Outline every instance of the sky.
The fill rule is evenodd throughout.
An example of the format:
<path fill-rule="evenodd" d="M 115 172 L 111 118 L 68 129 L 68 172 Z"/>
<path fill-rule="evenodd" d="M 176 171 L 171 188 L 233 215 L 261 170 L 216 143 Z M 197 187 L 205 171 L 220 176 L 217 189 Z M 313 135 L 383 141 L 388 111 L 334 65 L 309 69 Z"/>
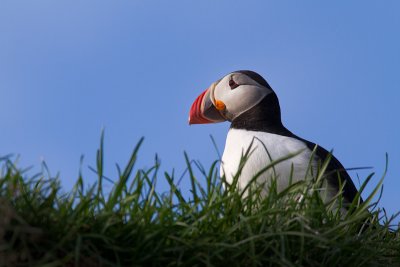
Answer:
<path fill-rule="evenodd" d="M 5 0 L 0 3 L 0 156 L 14 154 L 20 167 L 34 166 L 30 173 L 40 171 L 41 162 L 45 161 L 53 175 L 59 173 L 64 189 L 71 188 L 78 176 L 81 154 L 85 157 L 81 167 L 87 184 L 95 183 L 96 175 L 88 169 L 94 165 L 102 128 L 105 132 L 105 174 L 113 179 L 117 174 L 115 164 L 125 165 L 137 141 L 144 135 L 145 140 L 139 153 L 138 168 L 150 168 L 156 153 L 161 160 L 161 169 L 181 175 L 185 169 L 184 150 L 193 159 L 201 162 L 207 169 L 218 156 L 210 137 L 214 136 L 219 152 L 223 150 L 229 123 L 189 126 L 187 122 L 189 109 L 194 99 L 213 82 L 230 72 L 241 69 L 253 70 L 264 76 L 279 97 L 284 125 L 297 135 L 321 145 L 334 153 L 346 168 L 370 166 L 374 169 L 349 172 L 358 186 L 372 171 L 376 173 L 371 184 L 375 185 L 382 176 L 385 166 L 385 152 L 389 157 L 389 165 L 380 206 L 390 215 L 400 210 L 400 104 L 400 21 L 398 1 L 323 1 L 182 1 L 126 1 L 88 0 L 84 1 L 48 0 L 27 1 Z"/>

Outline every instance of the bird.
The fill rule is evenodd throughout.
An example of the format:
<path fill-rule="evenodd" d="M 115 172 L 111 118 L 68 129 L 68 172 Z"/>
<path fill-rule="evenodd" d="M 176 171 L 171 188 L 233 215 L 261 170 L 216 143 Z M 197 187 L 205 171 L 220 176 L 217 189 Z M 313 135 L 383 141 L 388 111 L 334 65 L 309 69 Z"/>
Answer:
<path fill-rule="evenodd" d="M 228 183 L 232 183 L 240 168 L 238 183 L 239 188 L 244 189 L 256 174 L 260 174 L 256 180 L 267 185 L 274 173 L 276 180 L 277 190 L 282 191 L 292 183 L 305 180 L 309 173 L 316 173 L 318 166 L 328 158 L 330 159 L 325 172 L 325 202 L 330 200 L 341 191 L 344 205 L 349 205 L 358 196 L 357 201 L 363 202 L 357 189 L 348 173 L 338 159 L 321 146 L 295 135 L 284 126 L 281 119 L 281 111 L 279 101 L 275 92 L 265 79 L 258 73 L 248 70 L 240 70 L 229 73 L 215 82 L 197 97 L 191 106 L 189 113 L 189 124 L 199 124 L 216 123 L 228 121 L 231 123 L 227 136 L 225 146 L 220 165 L 220 175 L 225 178 Z M 291 155 L 295 155 L 274 165 L 274 167 L 262 172 L 265 167 L 272 162 Z M 251 149 L 244 167 L 239 167 L 244 154 L 249 151 L 249 146 Z M 310 164 L 312 171 L 308 171 Z"/>

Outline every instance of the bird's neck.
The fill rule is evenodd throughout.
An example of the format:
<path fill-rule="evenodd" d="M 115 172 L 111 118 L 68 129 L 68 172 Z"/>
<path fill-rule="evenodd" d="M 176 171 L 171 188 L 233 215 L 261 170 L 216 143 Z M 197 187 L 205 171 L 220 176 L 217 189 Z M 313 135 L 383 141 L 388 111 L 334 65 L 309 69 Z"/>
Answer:
<path fill-rule="evenodd" d="M 287 136 L 291 136 L 293 134 L 285 128 L 282 123 L 279 102 L 275 93 L 271 93 L 264 98 L 261 102 L 249 110 L 240 115 L 231 122 L 231 128 L 235 129 L 239 129 L 255 131 L 260 131 L 283 135 Z"/>

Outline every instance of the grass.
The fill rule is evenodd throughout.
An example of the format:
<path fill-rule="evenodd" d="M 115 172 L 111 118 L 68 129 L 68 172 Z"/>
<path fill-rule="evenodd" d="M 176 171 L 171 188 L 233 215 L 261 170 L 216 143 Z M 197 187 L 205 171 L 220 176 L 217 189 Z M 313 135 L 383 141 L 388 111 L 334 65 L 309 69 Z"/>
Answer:
<path fill-rule="evenodd" d="M 261 187 L 254 181 L 245 194 L 238 190 L 235 181 L 231 186 L 218 176 L 216 160 L 208 170 L 191 165 L 190 159 L 185 155 L 188 170 L 186 179 L 191 181 L 191 193 L 184 193 L 176 185 L 176 178 L 170 173 L 159 174 L 159 165 L 156 160 L 153 168 L 145 170 L 135 168 L 135 163 L 142 140 L 140 140 L 125 168 L 118 168 L 118 174 L 110 193 L 103 192 L 103 140 L 97 153 L 97 164 L 98 183 L 85 189 L 83 176 L 79 176 L 73 190 L 66 193 L 61 190 L 59 180 L 42 174 L 29 178 L 25 177 L 25 171 L 17 167 L 10 157 L 0 158 L 0 266 L 400 266 L 400 229 L 391 225 L 394 217 L 389 217 L 371 201 L 381 188 L 382 179 L 362 204 L 352 203 L 352 211 L 343 216 L 336 207 L 341 201 L 340 194 L 330 203 L 323 203 L 317 189 L 322 183 L 326 161 L 320 168 L 318 179 L 294 184 L 283 192 L 278 192 L 273 181 L 268 195 L 261 198 Z M 160 176 L 168 182 L 169 190 L 161 193 L 155 190 L 157 180 Z M 372 173 L 361 188 L 371 181 Z"/>

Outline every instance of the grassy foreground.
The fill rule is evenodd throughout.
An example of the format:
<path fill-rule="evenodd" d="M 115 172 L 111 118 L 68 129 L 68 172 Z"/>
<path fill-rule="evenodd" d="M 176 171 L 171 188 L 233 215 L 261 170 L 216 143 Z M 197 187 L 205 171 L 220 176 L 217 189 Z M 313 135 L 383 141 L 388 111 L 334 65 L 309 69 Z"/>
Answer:
<path fill-rule="evenodd" d="M 294 184 L 283 192 L 277 194 L 273 182 L 268 197 L 260 198 L 261 186 L 252 185 L 245 196 L 237 190 L 235 183 L 231 185 L 225 183 L 218 176 L 217 160 L 207 172 L 201 169 L 194 171 L 187 156 L 188 175 L 184 179 L 190 179 L 192 186 L 190 193 L 183 193 L 176 185 L 176 178 L 171 174 L 159 175 L 157 161 L 152 169 L 144 170 L 133 168 L 142 139 L 138 144 L 125 168 L 119 170 L 111 193 L 103 193 L 103 146 L 102 142 L 97 154 L 97 164 L 98 182 L 90 188 L 84 188 L 84 178 L 80 175 L 73 190 L 65 193 L 61 190 L 59 180 L 41 175 L 30 178 L 25 177 L 24 171 L 16 167 L 9 157 L 0 158 L 0 266 L 400 266 L 400 234 L 397 226 L 391 229 L 392 220 L 371 200 L 381 187 L 381 183 L 377 184 L 373 193 L 360 206 L 353 202 L 352 212 L 343 217 L 334 207 L 340 204 L 340 195 L 331 203 L 324 204 L 317 191 L 323 177 L 326 163 L 322 165 L 317 180 Z M 159 178 L 168 180 L 169 188 L 167 192 L 160 193 L 155 190 L 155 182 Z M 362 185 L 363 189 L 372 176 L 371 174 Z"/>

